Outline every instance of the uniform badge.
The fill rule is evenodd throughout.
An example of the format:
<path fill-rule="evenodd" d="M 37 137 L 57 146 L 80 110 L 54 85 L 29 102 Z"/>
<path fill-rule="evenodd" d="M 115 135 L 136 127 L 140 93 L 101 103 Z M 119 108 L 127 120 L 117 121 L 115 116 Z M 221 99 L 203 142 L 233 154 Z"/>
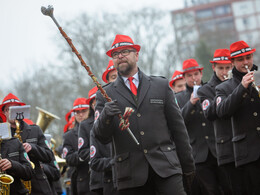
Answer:
<path fill-rule="evenodd" d="M 98 119 L 100 114 L 98 110 L 95 112 L 95 121 Z"/>
<path fill-rule="evenodd" d="M 30 161 L 28 154 L 25 152 L 24 153 L 24 157 L 28 160 L 26 161 Z"/>
<path fill-rule="evenodd" d="M 62 158 L 64 158 L 65 159 L 68 152 L 68 150 L 65 146 L 63 149 Z"/>
<path fill-rule="evenodd" d="M 84 139 L 81 137 L 79 137 L 78 140 L 78 149 L 79 149 L 83 146 L 84 142 Z"/>
<path fill-rule="evenodd" d="M 90 158 L 93 158 L 94 157 L 96 153 L 96 149 L 94 145 L 91 145 L 90 150 Z"/>
<path fill-rule="evenodd" d="M 216 101 L 217 107 L 218 105 L 221 101 L 221 97 L 218 97 Z"/>
<path fill-rule="evenodd" d="M 56 160 L 54 162 L 55 167 L 59 170 L 60 169 L 58 164 Z"/>
<path fill-rule="evenodd" d="M 203 110 L 205 110 L 209 107 L 210 103 L 208 99 L 207 99 L 203 101 L 202 106 Z"/>
<path fill-rule="evenodd" d="M 45 144 L 47 145 L 50 150 L 51 148 L 47 140 L 45 140 Z"/>

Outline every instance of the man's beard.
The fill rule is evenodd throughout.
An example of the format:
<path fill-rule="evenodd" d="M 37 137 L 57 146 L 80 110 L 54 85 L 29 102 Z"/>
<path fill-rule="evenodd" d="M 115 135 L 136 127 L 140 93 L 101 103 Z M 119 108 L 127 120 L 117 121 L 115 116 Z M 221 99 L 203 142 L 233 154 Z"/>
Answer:
<path fill-rule="evenodd" d="M 131 72 L 133 69 L 133 68 L 130 64 L 126 62 L 124 63 L 127 63 L 127 67 L 124 67 L 120 69 L 119 65 L 117 68 L 117 72 L 118 71 L 120 75 L 124 76 L 128 76 Z"/>

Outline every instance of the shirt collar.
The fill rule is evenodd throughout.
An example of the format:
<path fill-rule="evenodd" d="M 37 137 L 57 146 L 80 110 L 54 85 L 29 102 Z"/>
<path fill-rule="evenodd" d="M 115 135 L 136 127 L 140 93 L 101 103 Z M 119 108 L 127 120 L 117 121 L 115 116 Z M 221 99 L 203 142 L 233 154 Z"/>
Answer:
<path fill-rule="evenodd" d="M 138 83 L 139 81 L 138 72 L 134 75 L 133 74 L 134 81 L 135 79 Z M 122 75 L 122 77 L 124 81 L 124 83 L 127 83 L 128 81 L 128 77 L 123 77 Z"/>

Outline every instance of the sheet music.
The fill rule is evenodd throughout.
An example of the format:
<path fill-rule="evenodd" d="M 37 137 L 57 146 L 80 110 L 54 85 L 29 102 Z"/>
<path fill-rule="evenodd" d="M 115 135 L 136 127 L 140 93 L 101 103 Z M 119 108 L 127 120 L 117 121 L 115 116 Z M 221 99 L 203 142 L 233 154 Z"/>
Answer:
<path fill-rule="evenodd" d="M 10 125 L 7 121 L 6 123 L 0 123 L 0 138 L 3 139 L 10 139 L 12 137 L 11 134 L 11 130 Z"/>
<path fill-rule="evenodd" d="M 25 105 L 23 106 L 11 106 L 9 109 L 9 116 L 11 120 L 21 120 L 25 118 L 28 118 L 29 120 L 30 116 L 30 105 Z"/>

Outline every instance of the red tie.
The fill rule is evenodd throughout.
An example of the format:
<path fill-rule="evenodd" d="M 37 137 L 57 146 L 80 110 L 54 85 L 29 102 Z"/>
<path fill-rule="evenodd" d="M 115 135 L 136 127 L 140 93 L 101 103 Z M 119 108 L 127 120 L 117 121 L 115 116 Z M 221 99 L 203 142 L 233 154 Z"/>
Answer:
<path fill-rule="evenodd" d="M 132 80 L 135 79 L 133 77 L 129 77 L 128 79 L 130 83 L 130 88 L 132 92 L 136 97 L 137 94 L 137 88 L 135 84 L 134 84 Z"/>

